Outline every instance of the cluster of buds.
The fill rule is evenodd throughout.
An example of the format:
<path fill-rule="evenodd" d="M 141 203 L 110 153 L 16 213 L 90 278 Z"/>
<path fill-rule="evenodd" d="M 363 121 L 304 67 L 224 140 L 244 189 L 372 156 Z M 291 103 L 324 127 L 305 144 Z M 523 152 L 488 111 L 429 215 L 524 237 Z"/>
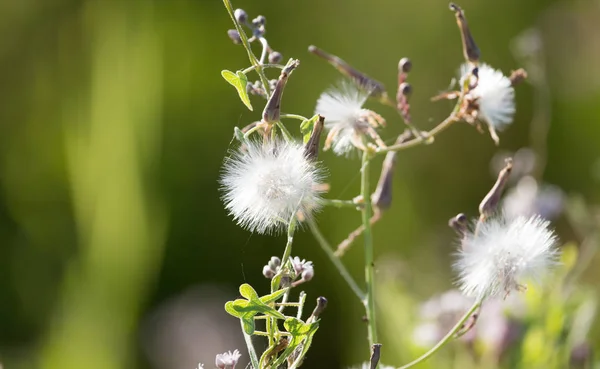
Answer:
<path fill-rule="evenodd" d="M 290 285 L 294 287 L 302 283 L 310 281 L 314 276 L 314 267 L 312 261 L 307 261 L 296 256 L 290 259 L 291 269 L 282 269 L 281 261 L 279 257 L 273 256 L 263 268 L 263 274 L 266 278 L 271 279 L 273 278 L 283 270 L 287 277 Z"/>
<path fill-rule="evenodd" d="M 252 35 L 248 40 L 249 44 L 255 41 L 259 41 L 265 49 L 265 55 L 268 55 L 268 62 L 271 64 L 277 64 L 281 62 L 283 58 L 281 53 L 270 48 L 264 36 L 266 32 L 266 16 L 260 15 L 250 21 L 247 13 L 242 9 L 236 9 L 234 12 L 234 17 L 239 24 L 245 26 L 251 31 Z M 234 44 L 242 44 L 242 39 L 240 33 L 235 29 L 228 30 L 228 35 Z M 265 62 L 261 59 L 261 63 Z"/>

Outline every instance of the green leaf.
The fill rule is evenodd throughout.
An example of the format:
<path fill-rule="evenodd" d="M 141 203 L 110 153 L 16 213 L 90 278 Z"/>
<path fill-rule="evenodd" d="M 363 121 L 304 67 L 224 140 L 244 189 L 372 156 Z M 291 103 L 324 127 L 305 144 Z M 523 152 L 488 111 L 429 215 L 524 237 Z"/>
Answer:
<path fill-rule="evenodd" d="M 320 115 L 316 115 L 311 118 L 307 120 L 304 120 L 300 125 L 300 130 L 303 136 L 303 143 L 306 144 L 309 140 L 313 130 L 315 124 L 318 120 Z"/>
<path fill-rule="evenodd" d="M 246 334 L 251 335 L 253 334 L 255 330 L 254 315 L 252 314 L 253 315 L 243 316 L 241 319 L 244 331 Z"/>
<path fill-rule="evenodd" d="M 254 111 L 252 106 L 247 92 L 247 88 L 248 80 L 245 74 L 240 71 L 234 73 L 228 70 L 223 70 L 221 73 L 222 77 L 229 83 L 236 88 L 239 96 L 243 103 L 247 106 L 250 111 Z"/>
<path fill-rule="evenodd" d="M 288 288 L 286 288 L 277 291 L 271 294 L 260 297 L 260 301 L 264 303 L 265 304 L 269 304 L 277 300 L 283 296 L 288 290 Z"/>
<path fill-rule="evenodd" d="M 240 286 L 239 291 L 242 296 L 251 301 L 259 300 L 258 294 L 256 292 L 251 285 L 250 285 L 246 283 Z"/>
<path fill-rule="evenodd" d="M 225 311 L 231 315 L 236 317 L 241 318 L 241 316 L 244 314 L 239 313 L 234 307 L 234 301 L 228 301 L 225 305 Z"/>

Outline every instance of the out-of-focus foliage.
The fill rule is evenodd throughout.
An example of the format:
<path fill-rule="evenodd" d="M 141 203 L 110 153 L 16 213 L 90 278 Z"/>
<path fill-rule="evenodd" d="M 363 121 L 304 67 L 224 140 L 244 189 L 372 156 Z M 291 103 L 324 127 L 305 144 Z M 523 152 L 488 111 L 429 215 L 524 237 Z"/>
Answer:
<path fill-rule="evenodd" d="M 247 64 L 243 49 L 230 43 L 225 31 L 232 25 L 220 1 L 54 0 L 4 0 L 0 4 L 0 360 L 6 368 L 194 368 L 198 362 L 213 363 L 215 353 L 244 347 L 238 323 L 222 309 L 225 301 L 236 299 L 238 285 L 267 286 L 259 271 L 271 255 L 280 255 L 285 239 L 251 235 L 237 227 L 226 214 L 219 198 L 217 178 L 232 135 L 232 129 L 260 119 L 260 108 L 250 112 L 220 75 L 222 69 L 236 70 Z M 600 4 L 588 0 L 482 1 L 466 0 L 461 3 L 485 61 L 507 72 L 523 65 L 530 73 L 530 84 L 518 87 L 516 122 L 501 137 L 500 149 L 465 124 L 454 127 L 429 146 L 399 154 L 392 207 L 375 227 L 376 255 L 379 263 L 381 328 L 385 330 L 384 363 L 402 364 L 425 349 L 411 344 L 418 306 L 430 297 L 451 288 L 451 262 L 454 237 L 446 220 L 460 211 L 472 214 L 491 183 L 490 162 L 496 152 L 532 147 L 538 156 L 537 178 L 556 185 L 591 209 L 600 199 L 600 124 L 600 41 Z M 454 21 L 444 1 L 267 1 L 234 1 L 252 15 L 265 14 L 269 25 L 269 41 L 286 57 L 300 58 L 301 66 L 287 85 L 283 109 L 311 116 L 319 93 L 339 78 L 336 71 L 305 51 L 314 43 L 342 57 L 391 87 L 395 84 L 397 60 L 406 55 L 413 59 L 411 110 L 415 124 L 426 130 L 444 118 L 450 106 L 443 103 L 431 104 L 427 99 L 445 88 L 461 62 L 460 42 Z M 569 253 L 588 263 L 571 291 L 551 285 L 547 290 L 530 289 L 524 296 L 521 337 L 500 361 L 505 367 L 559 367 L 574 352 L 584 357 L 587 349 L 600 350 L 600 324 L 590 320 L 598 290 L 597 258 L 587 252 L 598 237 L 585 222 L 598 222 L 586 215 L 576 221 L 563 215 L 555 225 Z M 306 289 L 310 296 L 325 295 L 330 300 L 304 366 L 334 368 L 367 360 L 360 306 L 307 232 L 298 234 L 295 248 L 315 262 L 315 276 Z M 493 367 L 495 356 L 484 356 L 485 363 L 473 361 L 472 351 L 486 354 L 486 347 L 455 342 L 424 367 Z M 334 198 L 356 194 L 359 163 L 325 154 Z M 359 224 L 359 215 L 330 208 L 317 218 L 328 239 L 341 240 Z M 362 274 L 362 251 L 355 245 L 344 258 L 353 274 Z M 388 121 L 388 138 L 402 131 L 400 118 Z M 384 264 L 392 256 L 406 266 Z M 593 347 L 576 346 L 584 339 Z"/>

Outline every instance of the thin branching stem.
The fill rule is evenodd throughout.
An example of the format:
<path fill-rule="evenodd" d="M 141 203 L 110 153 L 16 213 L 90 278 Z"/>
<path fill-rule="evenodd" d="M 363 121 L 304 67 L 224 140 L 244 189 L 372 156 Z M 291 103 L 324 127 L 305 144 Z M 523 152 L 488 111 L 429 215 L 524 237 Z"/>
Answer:
<path fill-rule="evenodd" d="M 362 206 L 361 204 L 358 204 L 351 200 L 328 199 L 322 199 L 322 204 L 325 206 L 329 206 L 339 208 L 348 208 L 346 207 L 354 208 L 358 208 Z"/>
<path fill-rule="evenodd" d="M 461 318 L 456 324 L 437 344 L 424 354 L 418 358 L 411 362 L 397 369 L 407 369 L 412 367 L 424 361 L 430 357 L 434 354 L 445 345 L 452 340 L 464 325 L 467 320 L 478 310 L 482 303 L 482 300 L 477 300 L 472 306 Z"/>
<path fill-rule="evenodd" d="M 440 133 L 450 126 L 458 120 L 454 114 L 452 114 L 431 130 L 425 134 L 426 140 L 418 137 L 408 141 L 394 145 L 389 146 L 380 148 L 377 150 L 376 154 L 384 154 L 391 151 L 399 151 L 418 146 L 422 144 L 431 143 L 433 138 Z"/>
<path fill-rule="evenodd" d="M 309 119 L 301 115 L 295 114 L 280 114 L 280 118 L 284 119 L 287 118 L 292 119 L 296 119 L 302 121 L 308 120 Z"/>
<path fill-rule="evenodd" d="M 242 27 L 236 19 L 234 15 L 234 11 L 230 0 L 223 0 L 225 6 L 234 24 L 236 29 L 239 33 L 242 44 L 248 54 L 249 60 L 259 76 L 265 92 L 266 92 L 267 96 L 270 96 L 270 92 L 269 83 L 263 69 L 263 65 L 259 61 L 254 54 L 252 50 L 246 34 Z"/>
<path fill-rule="evenodd" d="M 364 245 L 364 253 L 366 294 L 364 302 L 366 313 L 368 328 L 369 347 L 378 342 L 376 322 L 375 300 L 374 261 L 373 242 L 371 225 L 372 209 L 370 187 L 369 177 L 370 161 L 370 155 L 366 150 L 362 156 L 361 179 L 361 194 L 364 201 L 362 211 L 362 222 L 364 229 L 363 233 Z"/>
<path fill-rule="evenodd" d="M 277 64 L 263 64 L 260 66 L 264 69 L 271 68 L 284 69 L 285 67 L 285 65 Z M 256 69 L 256 66 L 254 65 L 242 70 L 242 73 L 246 74 Z"/>
<path fill-rule="evenodd" d="M 365 294 L 355 281 L 339 258 L 335 256 L 333 250 L 325 238 L 320 231 L 318 227 L 313 219 L 309 217 L 306 221 L 309 227 L 315 238 L 327 256 L 350 288 L 361 302 L 364 302 Z"/>

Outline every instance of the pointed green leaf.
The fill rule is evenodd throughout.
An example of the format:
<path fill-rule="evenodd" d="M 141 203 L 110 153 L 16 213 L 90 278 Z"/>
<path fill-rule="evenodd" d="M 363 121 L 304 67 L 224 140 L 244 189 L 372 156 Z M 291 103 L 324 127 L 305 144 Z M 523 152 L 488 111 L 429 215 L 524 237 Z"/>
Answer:
<path fill-rule="evenodd" d="M 228 70 L 223 70 L 221 73 L 222 77 L 229 83 L 236 88 L 239 96 L 243 103 L 247 106 L 249 110 L 253 110 L 247 91 L 247 87 L 248 81 L 246 75 L 240 71 L 234 73 Z"/>
<path fill-rule="evenodd" d="M 253 287 L 248 284 L 245 283 L 240 286 L 239 291 L 242 296 L 251 301 L 259 300 L 258 294 L 256 292 L 253 288 Z"/>
<path fill-rule="evenodd" d="M 246 334 L 251 335 L 255 332 L 255 327 L 254 318 L 252 314 L 251 316 L 243 316 L 241 319 L 244 331 Z"/>
<path fill-rule="evenodd" d="M 251 304 L 253 311 L 279 319 L 285 319 L 285 316 L 272 307 L 261 303 L 259 304 Z"/>
<path fill-rule="evenodd" d="M 260 301 L 264 303 L 265 304 L 269 304 L 277 300 L 283 296 L 288 290 L 288 288 L 286 288 L 277 291 L 271 294 L 260 297 Z"/>

